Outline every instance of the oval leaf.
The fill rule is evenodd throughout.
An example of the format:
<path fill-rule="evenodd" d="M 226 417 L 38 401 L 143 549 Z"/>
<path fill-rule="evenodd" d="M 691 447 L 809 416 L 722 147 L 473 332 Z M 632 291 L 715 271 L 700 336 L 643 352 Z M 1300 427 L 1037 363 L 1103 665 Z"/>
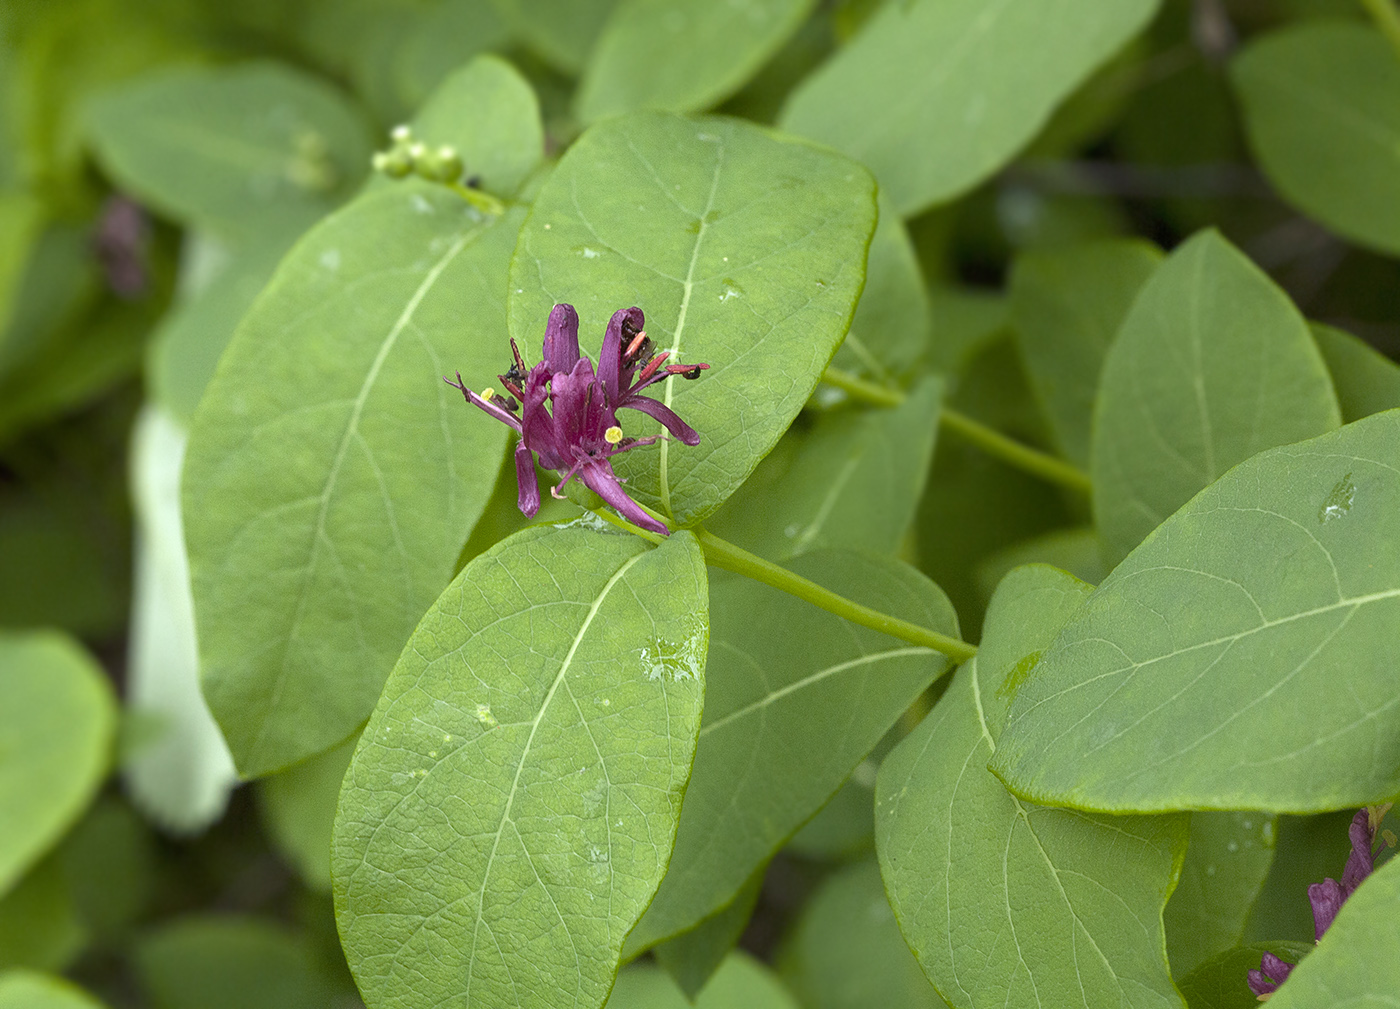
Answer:
<path fill-rule="evenodd" d="M 85 992 L 63 979 L 25 970 L 12 970 L 0 974 L 0 1009 L 101 1009 L 101 1004 Z"/>
<path fill-rule="evenodd" d="M 1058 104 L 1148 22 L 1158 0 L 1123 0 L 1107 5 L 1091 0 L 917 0 L 884 5 L 855 39 L 803 82 L 790 98 L 779 125 L 823 142 L 868 165 L 905 217 L 966 191 L 1008 162 L 1046 122 Z"/>
<path fill-rule="evenodd" d="M 628 946 L 631 951 L 678 933 L 725 905 L 798 828 L 821 808 L 897 719 L 948 665 L 946 656 L 848 623 L 801 600 L 748 579 L 718 581 L 712 589 L 712 641 L 704 724 L 670 871 Z M 956 637 L 957 617 L 940 589 L 917 571 L 895 560 L 848 551 L 825 551 L 801 557 L 789 566 L 803 576 L 870 607 Z"/>
<path fill-rule="evenodd" d="M 1253 263 L 1214 231 L 1205 231 L 1180 245 L 1141 290 L 1106 357 L 1093 423 L 1092 464 L 1094 512 L 1111 563 L 1116 563 L 1169 515 L 1232 466 L 1265 449 L 1313 437 L 1339 426 L 1340 412 L 1327 371 L 1304 320 L 1285 295 Z"/>
<path fill-rule="evenodd" d="M 877 783 L 876 838 L 885 882 L 898 923 L 927 976 L 949 1003 L 962 1009 L 1015 1005 L 1180 1007 L 1165 959 L 1161 912 L 1185 854 L 1186 817 L 1095 817 L 1023 803 L 1008 793 L 984 766 L 996 750 L 998 711 L 1058 627 L 1084 600 L 1089 589 L 1071 576 L 1046 566 L 1019 568 L 1006 577 L 989 606 L 981 653 L 960 672 L 932 713 L 884 760 Z"/>
<path fill-rule="evenodd" d="M 1394 632 L 1400 615 L 1400 411 L 1388 411 L 1305 443 L 1271 450 L 1238 466 L 1173 516 L 1111 574 L 1057 638 L 1016 697 L 992 767 L 1016 793 L 1035 801 L 1117 812 L 1183 809 L 1258 809 L 1282 812 L 1309 812 L 1354 807 L 1400 792 L 1400 685 L 1394 673 Z"/>
<path fill-rule="evenodd" d="M 395 670 L 356 752 L 340 798 L 332 858 L 340 933 L 352 970 L 371 1009 L 433 1005 L 601 1005 L 612 985 L 624 940 L 652 896 L 666 868 L 699 727 L 708 626 L 704 562 L 693 535 L 677 532 L 656 550 L 634 537 L 576 526 L 526 529 L 471 563 L 425 616 Z"/>
<path fill-rule="evenodd" d="M 865 254 L 875 222 L 874 186 L 867 173 L 844 158 L 736 120 L 683 118 L 657 113 L 641 113 L 600 123 L 571 147 L 540 193 L 522 232 L 511 271 L 510 326 L 513 337 L 533 357 L 538 354 L 548 314 L 556 302 L 574 303 L 581 317 L 582 346 L 592 353 L 612 312 L 635 304 L 646 312 L 646 327 L 658 350 L 669 350 L 675 360 L 712 366 L 697 382 L 669 381 L 657 392 L 702 438 L 695 448 L 671 440 L 619 457 L 615 465 L 633 497 L 674 517 L 684 527 L 714 511 L 769 451 L 806 401 L 849 326 L 864 277 Z M 656 426 L 628 410 L 623 423 Z"/>
<path fill-rule="evenodd" d="M 1313 21 L 1272 33 L 1250 44 L 1232 63 L 1231 79 L 1242 106 L 1247 136 L 1264 172 L 1286 199 L 1344 236 L 1384 252 L 1400 254 L 1400 60 L 1382 33 L 1361 24 Z"/>
<path fill-rule="evenodd" d="M 115 701 L 105 673 L 68 637 L 52 633 L 0 633 L 0 824 L 0 894 L 4 893 L 68 829 L 93 798 L 107 771 L 116 723 Z"/>
<path fill-rule="evenodd" d="M 815 5 L 814 0 L 755 0 L 743 4 L 715 3 L 710 0 L 624 0 L 613 11 L 591 55 L 574 103 L 581 121 L 590 123 L 607 116 L 647 108 L 686 113 L 714 106 L 744 85 L 801 25 Z"/>
<path fill-rule="evenodd" d="M 236 333 L 194 418 L 183 488 L 204 691 L 242 775 L 251 777 L 279 770 L 345 739 L 367 716 L 415 621 L 452 577 L 455 558 L 491 492 L 505 445 L 506 428 L 475 415 L 441 379 L 455 369 L 485 371 L 501 364 L 505 271 L 523 211 L 485 219 L 454 194 L 414 183 L 369 193 L 324 221 L 294 248 Z"/>

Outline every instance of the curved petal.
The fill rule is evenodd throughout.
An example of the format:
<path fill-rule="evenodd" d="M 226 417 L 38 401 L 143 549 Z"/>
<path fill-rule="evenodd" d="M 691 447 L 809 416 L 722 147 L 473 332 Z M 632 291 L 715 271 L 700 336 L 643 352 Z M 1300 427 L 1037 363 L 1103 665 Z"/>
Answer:
<path fill-rule="evenodd" d="M 583 467 L 579 474 L 584 483 L 625 518 L 640 527 L 664 535 L 669 535 L 669 531 L 664 524 L 654 519 L 639 507 L 624 491 L 607 462 L 599 459 Z"/>
<path fill-rule="evenodd" d="M 518 486 L 518 506 L 521 512 L 532 519 L 538 512 L 540 505 L 539 487 L 532 454 L 522 439 L 517 445 L 515 452 L 515 463 Z"/>
<path fill-rule="evenodd" d="M 624 320 L 638 331 L 644 329 L 644 314 L 640 308 L 634 306 L 614 312 L 608 324 L 599 357 L 598 375 L 607 395 L 609 408 L 616 409 L 623 392 L 622 383 L 622 355 L 625 348 L 622 331 Z"/>
<path fill-rule="evenodd" d="M 628 396 L 620 407 L 634 409 L 649 415 L 663 424 L 669 432 L 685 444 L 691 446 L 697 445 L 700 440 L 699 434 L 682 420 L 675 412 L 659 401 L 644 396 Z"/>
<path fill-rule="evenodd" d="M 521 419 L 523 443 L 531 450 L 539 454 L 541 463 L 547 469 L 556 469 L 567 463 L 556 433 L 556 427 L 546 405 L 549 393 L 550 376 L 546 365 L 542 364 L 531 369 L 524 384 L 524 400 Z"/>
<path fill-rule="evenodd" d="M 1314 918 L 1316 939 L 1320 940 L 1336 916 L 1346 897 L 1341 885 L 1333 879 L 1327 877 L 1323 882 L 1310 885 L 1307 890 Z"/>
<path fill-rule="evenodd" d="M 565 302 L 554 306 L 548 320 L 543 345 L 543 358 L 550 371 L 554 373 L 571 371 L 580 358 L 578 338 L 578 316 L 573 306 Z"/>

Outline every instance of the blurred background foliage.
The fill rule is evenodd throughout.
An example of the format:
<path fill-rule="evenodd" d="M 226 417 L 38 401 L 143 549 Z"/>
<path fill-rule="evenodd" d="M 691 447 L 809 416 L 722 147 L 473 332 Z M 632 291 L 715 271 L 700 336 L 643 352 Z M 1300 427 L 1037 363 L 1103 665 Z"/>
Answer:
<path fill-rule="evenodd" d="M 235 324 L 299 234 L 366 184 L 371 151 L 456 67 L 487 50 L 506 57 L 532 82 L 544 110 L 548 154 L 557 154 L 581 132 L 573 93 L 615 3 L 596 0 L 9 0 L 0 17 L 0 676 L 8 675 L 27 632 L 45 628 L 80 642 L 85 654 L 55 656 L 65 676 L 106 678 L 126 704 L 108 753 L 69 818 L 30 846 L 43 852 L 0 883 L 0 968 L 64 974 L 111 1006 L 185 1009 L 358 1005 L 331 918 L 327 853 L 336 791 L 354 740 L 256 786 L 237 787 L 216 735 L 194 728 L 176 767 L 158 750 L 182 708 L 203 703 L 160 681 L 162 663 L 188 661 L 194 649 L 139 600 L 183 591 L 178 515 L 162 517 L 158 487 L 179 479 L 179 450 L 141 454 L 187 422 Z M 1037 279 L 1054 274 L 1116 297 L 1085 242 L 1133 238 L 1168 248 L 1197 229 L 1214 225 L 1271 275 L 1309 317 L 1349 331 L 1392 358 L 1400 354 L 1400 259 L 1364 232 L 1367 208 L 1312 208 L 1257 168 L 1240 105 L 1251 85 L 1245 70 L 1232 86 L 1231 58 L 1255 37 L 1317 18 L 1365 26 L 1364 6 L 1351 0 L 1167 0 L 1149 29 L 1082 85 L 1020 156 L 970 192 L 906 219 L 911 245 L 893 244 L 922 297 L 867 290 L 867 325 L 910 326 L 911 354 L 945 377 L 955 408 L 1022 441 L 1075 456 L 1085 448 L 1044 413 L 1028 377 L 1025 330 L 1056 323 Z M 872 757 L 755 885 L 741 945 L 777 966 L 810 1008 L 939 1004 L 897 934 L 874 867 L 871 834 Z M 1094 582 L 1104 574 L 1084 504 L 950 436 L 941 438 L 905 554 L 947 590 L 974 641 L 993 586 L 1014 564 L 1045 559 Z M 717 110 L 771 124 L 797 82 L 853 39 L 882 5 L 878 0 L 823 0 Z M 1285 822 L 1274 872 L 1304 881 L 1335 872 L 1345 851 L 1345 814 Z M 462 555 L 462 563 L 520 525 L 508 475 Z M 1300 884 L 1296 906 L 1257 905 L 1251 931 L 1271 938 L 1309 930 Z M 112 701 L 69 698 L 83 718 Z M 1361 220 L 1345 238 L 1318 220 Z M 138 685 L 132 665 L 156 671 Z"/>

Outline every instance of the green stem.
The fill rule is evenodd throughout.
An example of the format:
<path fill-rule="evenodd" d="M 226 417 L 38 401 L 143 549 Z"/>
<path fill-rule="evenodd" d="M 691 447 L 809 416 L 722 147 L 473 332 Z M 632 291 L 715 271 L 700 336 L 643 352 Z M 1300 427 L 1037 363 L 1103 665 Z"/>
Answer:
<path fill-rule="evenodd" d="M 977 653 L 974 645 L 856 603 L 718 537 L 701 527 L 690 530 L 697 536 L 708 564 L 748 577 L 793 595 L 852 622 L 909 642 L 936 650 L 959 662 L 965 661 Z M 663 537 L 626 521 L 604 507 L 589 510 L 611 525 L 658 545 L 663 542 Z M 665 517 L 641 506 L 660 521 L 666 521 Z"/>
<path fill-rule="evenodd" d="M 470 188 L 460 183 L 447 183 L 448 188 L 460 195 L 481 212 L 495 216 L 503 214 L 506 208 L 504 203 L 495 197 L 480 190 Z"/>
<path fill-rule="evenodd" d="M 706 563 L 748 577 L 783 591 L 852 622 L 909 642 L 939 651 L 957 662 L 963 662 L 976 654 L 976 647 L 967 642 L 861 605 L 720 538 L 701 527 L 693 529 L 704 551 Z"/>
<path fill-rule="evenodd" d="M 1395 49 L 1400 55 L 1400 11 L 1392 0 L 1361 0 L 1362 4 L 1366 9 L 1383 35 L 1385 35 Z"/>
<path fill-rule="evenodd" d="M 1019 469 L 1087 495 L 1091 490 L 1090 478 L 1082 470 L 1052 455 L 1027 446 L 956 410 L 944 406 L 941 412 L 940 423 L 988 453 Z M 900 405 L 905 399 L 904 393 L 860 378 L 842 370 L 828 367 L 822 377 L 822 381 L 844 390 L 854 398 L 877 406 L 892 407 Z"/>

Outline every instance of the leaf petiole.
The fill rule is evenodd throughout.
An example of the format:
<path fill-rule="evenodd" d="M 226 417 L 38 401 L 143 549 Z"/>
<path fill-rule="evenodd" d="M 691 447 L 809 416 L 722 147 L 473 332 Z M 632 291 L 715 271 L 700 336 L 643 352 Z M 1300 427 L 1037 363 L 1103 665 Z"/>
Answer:
<path fill-rule="evenodd" d="M 505 212 L 507 206 L 501 200 L 481 190 L 471 188 L 458 182 L 447 183 L 447 187 L 465 199 L 475 208 L 483 213 L 499 216 Z"/>
<path fill-rule="evenodd" d="M 1093 489 L 1089 476 L 1068 462 L 1019 442 L 959 411 L 944 406 L 940 415 L 940 423 L 984 451 L 1021 470 L 1086 495 Z M 854 398 L 877 406 L 894 407 L 904 402 L 905 394 L 901 391 L 871 382 L 837 368 L 827 367 L 821 381 L 845 391 Z"/>

